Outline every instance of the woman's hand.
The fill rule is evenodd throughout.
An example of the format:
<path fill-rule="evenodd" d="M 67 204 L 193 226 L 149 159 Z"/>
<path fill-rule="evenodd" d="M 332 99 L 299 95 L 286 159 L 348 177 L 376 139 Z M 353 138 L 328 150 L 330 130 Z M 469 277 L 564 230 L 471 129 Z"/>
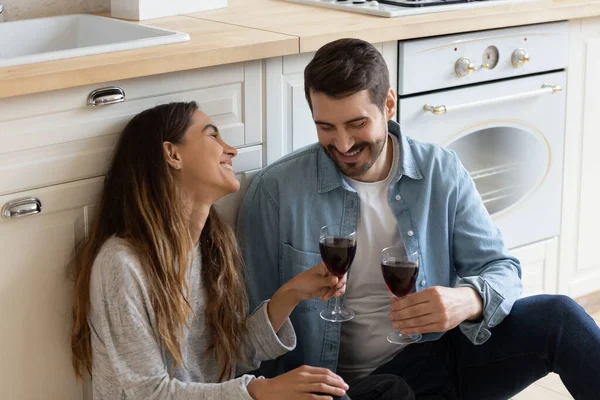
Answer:
<path fill-rule="evenodd" d="M 333 396 L 343 396 L 349 387 L 343 380 L 343 379 L 329 370 L 324 368 L 313 367 L 304 365 L 289 372 L 272 379 L 258 379 L 254 380 L 248 384 L 247 389 L 251 397 L 256 400 L 278 400 L 282 399 L 291 400 L 332 400 Z"/>
<path fill-rule="evenodd" d="M 294 296 L 297 302 L 309 300 L 316 297 L 320 297 L 323 301 L 327 301 L 333 297 L 339 297 L 345 292 L 346 284 L 346 274 L 340 279 L 329 274 L 327 269 L 323 263 L 320 264 L 297 275 L 285 284 L 290 290 L 290 294 Z"/>
<path fill-rule="evenodd" d="M 323 301 L 327 301 L 334 296 L 339 297 L 345 292 L 346 284 L 346 274 L 340 279 L 329 274 L 324 264 L 320 264 L 303 272 L 294 277 L 275 292 L 267 306 L 267 312 L 274 331 L 278 332 L 281 327 L 299 302 L 309 300 L 319 296 Z"/>

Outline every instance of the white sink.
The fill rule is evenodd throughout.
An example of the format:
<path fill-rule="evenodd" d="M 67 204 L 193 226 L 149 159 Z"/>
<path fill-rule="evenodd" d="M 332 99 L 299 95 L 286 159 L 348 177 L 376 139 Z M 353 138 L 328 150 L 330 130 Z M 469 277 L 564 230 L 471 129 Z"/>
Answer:
<path fill-rule="evenodd" d="M 94 15 L 79 14 L 0 23 L 0 67 L 12 66 L 81 56 L 125 50 L 188 41 L 190 38 L 188 34 Z"/>

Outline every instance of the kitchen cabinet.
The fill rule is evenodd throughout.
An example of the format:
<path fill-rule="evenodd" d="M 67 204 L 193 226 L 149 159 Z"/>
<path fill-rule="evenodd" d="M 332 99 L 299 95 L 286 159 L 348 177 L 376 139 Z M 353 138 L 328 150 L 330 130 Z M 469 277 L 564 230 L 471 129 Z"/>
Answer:
<path fill-rule="evenodd" d="M 303 73 L 306 66 L 314 56 L 314 52 L 273 58 L 265 60 L 266 87 L 266 140 L 268 144 L 266 150 L 266 163 L 270 164 L 282 156 L 309 144 L 317 142 L 317 135 L 311 112 L 305 98 Z M 397 42 L 387 42 L 374 45 L 382 54 L 390 72 L 390 83 L 393 88 L 397 87 L 397 68 L 398 58 Z"/>
<path fill-rule="evenodd" d="M 67 265 L 77 244 L 84 238 L 93 213 L 92 208 L 103 185 L 104 177 L 119 133 L 134 115 L 155 105 L 175 101 L 197 101 L 201 110 L 212 117 L 226 141 L 238 148 L 239 154 L 232 163 L 238 173 L 263 167 L 262 82 L 262 61 L 243 63 L 101 84 L 0 100 L 0 208 L 8 211 L 29 210 L 31 214 L 18 217 L 0 217 L 0 314 L 2 321 L 0 332 L 0 352 L 2 359 L 0 370 L 0 399 L 78 400 L 84 398 L 91 399 L 88 385 L 77 382 L 71 364 L 70 335 L 72 323 L 71 308 L 72 285 L 67 273 Z M 100 88 L 119 88 L 125 93 L 125 101 L 113 105 L 91 106 L 87 104 L 89 93 Z M 28 198 L 24 206 L 13 203 Z"/>
<path fill-rule="evenodd" d="M 563 189 L 563 208 L 559 255 L 559 292 L 577 297 L 600 290 L 600 259 L 597 254 L 600 220 L 600 186 L 597 181 L 600 174 L 600 159 L 597 154 L 600 144 L 600 136 L 598 132 L 600 125 L 600 76 L 597 69 L 600 64 L 600 17 L 570 21 L 570 54 L 568 73 L 567 113 L 566 126 Z"/>
<path fill-rule="evenodd" d="M 103 183 L 103 177 L 99 177 L 1 196 L 0 205 L 18 199 L 33 197 L 41 203 L 42 213 L 16 218 L 0 218 L 0 314 L 2 321 L 0 332 L 0 352 L 2 356 L 0 367 L 0 399 L 37 399 L 78 400 L 82 398 L 83 385 L 76 381 L 71 364 L 70 337 L 72 323 L 71 306 L 72 286 L 65 267 L 71 258 L 76 245 L 85 235 L 90 215 L 90 206 L 94 203 Z"/>
<path fill-rule="evenodd" d="M 523 290 L 522 297 L 538 294 L 547 293 L 556 293 L 557 287 L 558 257 L 558 237 L 509 250 L 512 255 L 520 260 L 522 268 L 522 276 Z"/>
<path fill-rule="evenodd" d="M 146 109 L 162 103 L 197 100 L 201 110 L 207 113 L 220 128 L 224 140 L 233 146 L 245 148 L 244 154 L 233 162 L 253 163 L 255 168 L 262 166 L 262 68 L 260 60 L 245 63 L 114 82 L 0 100 L 0 195 L 38 187 L 84 179 L 104 173 L 108 165 L 110 153 L 116 142 L 119 133 L 133 116 Z M 88 96 L 92 91 L 105 88 L 118 88 L 123 91 L 125 102 L 94 107 L 87 105 Z"/>

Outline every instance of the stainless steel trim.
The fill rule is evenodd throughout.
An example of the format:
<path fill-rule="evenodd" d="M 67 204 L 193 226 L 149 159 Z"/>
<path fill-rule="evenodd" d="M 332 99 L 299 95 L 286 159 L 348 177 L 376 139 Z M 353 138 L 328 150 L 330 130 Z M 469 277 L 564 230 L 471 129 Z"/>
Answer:
<path fill-rule="evenodd" d="M 119 87 L 115 86 L 113 87 L 109 87 L 97 89 L 90 93 L 87 100 L 87 104 L 91 106 L 101 106 L 119 103 L 126 101 L 126 96 L 124 90 Z"/>
<path fill-rule="evenodd" d="M 422 109 L 426 112 L 430 112 L 436 115 L 442 115 L 452 110 L 454 111 L 476 107 L 496 104 L 508 101 L 512 101 L 535 97 L 546 94 L 554 94 L 562 91 L 562 87 L 558 85 L 552 85 L 544 83 L 541 89 L 538 89 L 526 92 L 510 95 L 497 97 L 490 99 L 477 101 L 461 104 L 450 106 L 443 105 L 433 106 L 429 104 L 425 104 Z"/>
<path fill-rule="evenodd" d="M 27 198 L 22 198 L 11 201 L 5 204 L 1 210 L 1 214 L 3 218 L 7 218 L 9 219 L 22 217 L 37 214 L 42 212 L 42 203 L 38 198 L 34 197 L 25 197 Z"/>

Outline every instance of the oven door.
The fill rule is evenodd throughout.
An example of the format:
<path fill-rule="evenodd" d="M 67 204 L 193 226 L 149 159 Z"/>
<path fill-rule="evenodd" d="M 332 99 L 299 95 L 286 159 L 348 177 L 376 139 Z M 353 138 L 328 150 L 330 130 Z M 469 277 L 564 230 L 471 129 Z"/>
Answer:
<path fill-rule="evenodd" d="M 559 235 L 560 224 L 563 146 L 565 115 L 565 94 L 566 72 L 557 72 L 521 78 L 399 98 L 399 120 L 404 134 L 414 139 L 438 144 L 455 151 L 473 179 L 487 209 L 503 233 L 507 247 L 512 248 Z"/>

